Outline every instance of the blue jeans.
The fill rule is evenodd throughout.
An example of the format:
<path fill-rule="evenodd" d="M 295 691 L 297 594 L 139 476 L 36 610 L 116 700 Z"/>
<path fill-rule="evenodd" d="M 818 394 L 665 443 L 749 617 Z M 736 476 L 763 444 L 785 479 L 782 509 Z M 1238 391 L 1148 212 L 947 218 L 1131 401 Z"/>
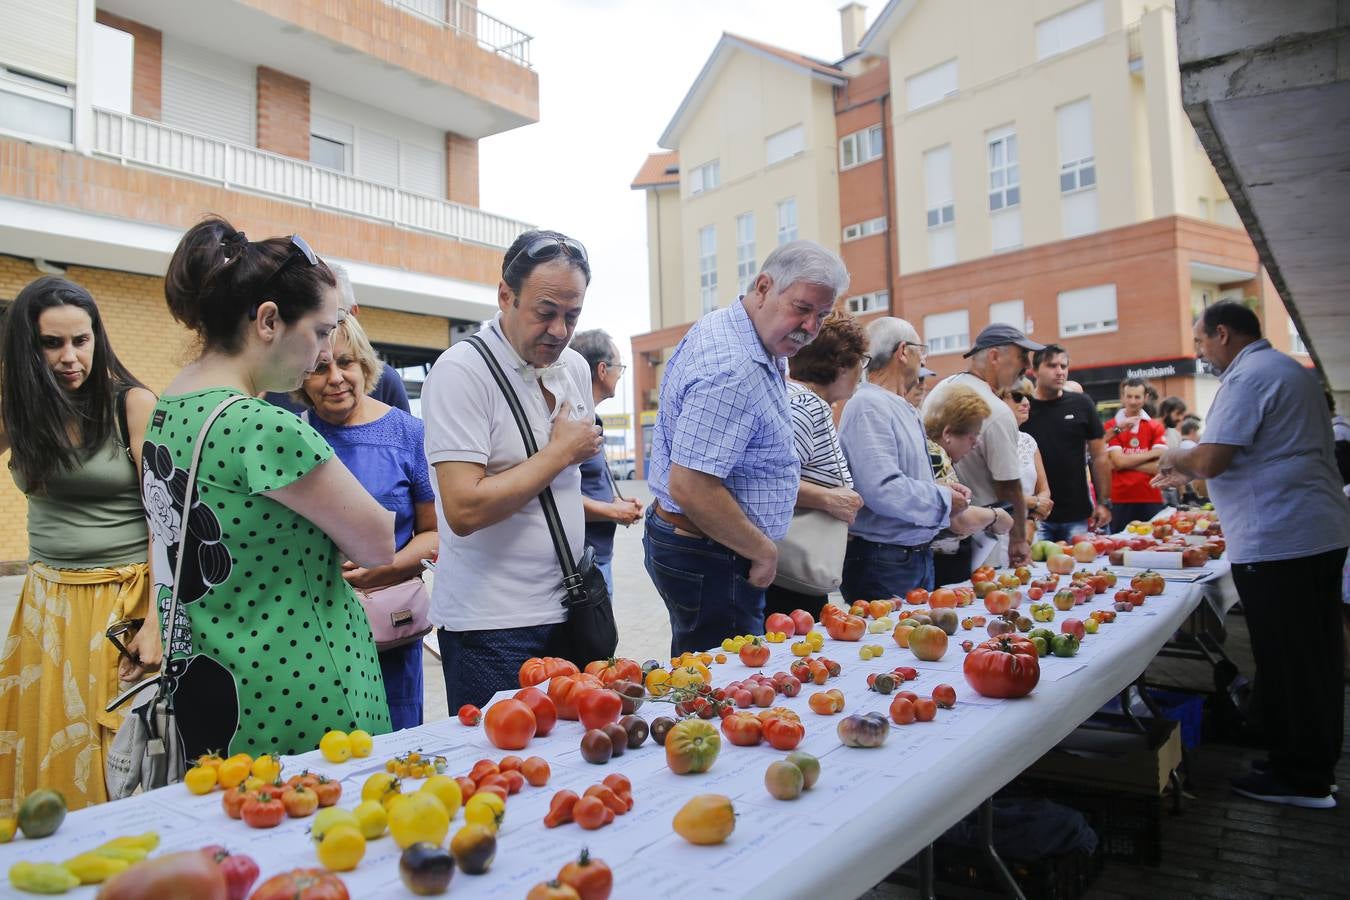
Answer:
<path fill-rule="evenodd" d="M 757 634 L 763 632 L 764 589 L 754 587 L 748 581 L 750 561 L 713 540 L 676 534 L 674 526 L 650 512 L 645 519 L 644 544 L 646 569 L 667 608 L 672 631 L 671 656 L 687 651 L 700 651 L 718 647 L 723 639 L 740 634 Z"/>
<path fill-rule="evenodd" d="M 1038 525 L 1036 535 L 1037 540 L 1046 540 L 1054 542 L 1062 540 L 1067 542 L 1073 534 L 1090 532 L 1091 519 L 1085 521 L 1055 522 L 1041 521 Z"/>
<path fill-rule="evenodd" d="M 556 624 L 456 632 L 438 628 L 437 634 L 446 689 L 449 715 L 454 717 L 462 705 L 469 704 L 482 707 L 499 691 L 519 688 L 519 668 L 528 658 L 543 655 Z"/>
<path fill-rule="evenodd" d="M 378 653 L 393 732 L 423 724 L 423 645 L 421 639 L 400 647 Z"/>
<path fill-rule="evenodd" d="M 932 547 L 912 548 L 871 542 L 854 536 L 848 542 L 840 589 L 845 601 L 880 599 L 905 596 L 909 590 L 919 587 L 930 590 L 934 589 L 934 568 Z"/>
<path fill-rule="evenodd" d="M 596 561 L 596 566 L 601 571 L 609 593 L 612 602 L 614 598 L 613 568 L 613 563 L 612 558 L 601 562 Z"/>

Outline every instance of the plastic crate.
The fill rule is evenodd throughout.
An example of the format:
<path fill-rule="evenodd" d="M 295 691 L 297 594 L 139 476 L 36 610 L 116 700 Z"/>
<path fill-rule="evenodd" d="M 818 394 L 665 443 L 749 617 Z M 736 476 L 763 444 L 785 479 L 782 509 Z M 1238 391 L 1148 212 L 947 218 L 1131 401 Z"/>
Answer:
<path fill-rule="evenodd" d="M 1101 845 L 1092 853 L 1080 850 L 1031 862 L 1005 859 L 1004 863 L 1025 895 L 1043 900 L 1072 900 L 1083 895 L 1100 874 L 1103 864 Z M 980 852 L 966 847 L 946 846 L 940 842 L 935 846 L 934 873 L 936 882 L 1003 895 L 1002 885 Z"/>
<path fill-rule="evenodd" d="M 1163 718 L 1178 723 L 1183 747 L 1189 751 L 1202 742 L 1205 701 L 1204 695 L 1185 692 L 1149 688 L 1148 693 L 1160 710 Z M 1121 715 L 1121 705 L 1118 696 L 1105 704 L 1097 715 L 1116 716 Z M 1137 696 L 1133 701 L 1131 709 L 1136 717 L 1147 719 L 1152 715 L 1147 706 Z"/>
<path fill-rule="evenodd" d="M 1124 791 L 1104 790 L 1068 782 L 1044 781 L 1025 778 L 1017 781 L 1018 789 L 1046 797 L 1082 813 L 1098 836 L 1099 850 L 1104 857 L 1140 864 L 1155 866 L 1161 861 L 1162 836 L 1161 832 L 1165 797 Z"/>

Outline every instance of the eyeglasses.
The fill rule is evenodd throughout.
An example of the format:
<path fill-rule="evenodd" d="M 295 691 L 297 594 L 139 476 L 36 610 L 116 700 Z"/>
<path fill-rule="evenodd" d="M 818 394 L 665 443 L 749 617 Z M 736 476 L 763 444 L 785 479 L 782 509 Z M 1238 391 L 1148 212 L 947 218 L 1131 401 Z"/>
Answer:
<path fill-rule="evenodd" d="M 865 354 L 861 356 L 860 362 L 862 369 L 866 370 L 870 363 L 873 358 L 869 355 Z"/>
<path fill-rule="evenodd" d="M 523 255 L 537 261 L 549 260 L 563 253 L 581 262 L 588 262 L 587 251 L 581 243 L 565 236 L 543 236 L 527 244 L 506 262 L 503 269 L 508 269 Z"/>
<path fill-rule="evenodd" d="M 914 347 L 919 351 L 921 358 L 926 357 L 927 349 L 927 344 L 912 342 L 905 340 L 901 340 L 896 346 L 897 351 L 907 347 Z"/>
<path fill-rule="evenodd" d="M 626 364 L 618 363 L 607 363 L 606 364 L 609 371 L 613 372 L 621 376 L 628 366 Z"/>
<path fill-rule="evenodd" d="M 132 619 L 122 619 L 114 623 L 106 630 L 105 635 L 110 642 L 116 647 L 120 655 L 134 662 L 138 661 L 129 653 L 121 639 L 125 634 L 134 637 L 144 623 L 144 618 L 136 618 Z"/>
<path fill-rule="evenodd" d="M 255 302 L 250 310 L 249 317 L 250 321 L 256 319 L 257 311 L 266 290 L 290 265 L 298 259 L 303 258 L 310 267 L 316 266 L 320 260 L 305 240 L 299 234 L 293 234 L 290 238 L 291 249 L 285 260 L 264 280 L 255 293 Z"/>
<path fill-rule="evenodd" d="M 1008 395 L 1012 398 L 1013 402 L 1019 404 L 1023 402 L 1027 399 L 1027 395 L 1020 391 L 1010 391 Z"/>

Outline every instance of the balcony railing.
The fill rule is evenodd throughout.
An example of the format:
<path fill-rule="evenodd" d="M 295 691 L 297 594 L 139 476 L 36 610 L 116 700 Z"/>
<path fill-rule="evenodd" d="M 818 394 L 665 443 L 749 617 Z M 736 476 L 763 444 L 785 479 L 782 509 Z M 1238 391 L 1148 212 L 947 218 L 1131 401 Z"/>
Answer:
<path fill-rule="evenodd" d="M 521 65 L 531 69 L 530 54 L 531 36 L 478 9 L 473 0 L 385 0 L 392 5 L 397 6 L 473 39 L 483 48 L 512 60 Z"/>
<path fill-rule="evenodd" d="M 304 161 L 166 126 L 159 122 L 95 108 L 93 150 L 97 154 L 133 164 L 219 184 L 228 188 L 247 191 L 464 241 L 504 249 L 531 225 L 436 197 L 419 194 L 323 168 Z"/>

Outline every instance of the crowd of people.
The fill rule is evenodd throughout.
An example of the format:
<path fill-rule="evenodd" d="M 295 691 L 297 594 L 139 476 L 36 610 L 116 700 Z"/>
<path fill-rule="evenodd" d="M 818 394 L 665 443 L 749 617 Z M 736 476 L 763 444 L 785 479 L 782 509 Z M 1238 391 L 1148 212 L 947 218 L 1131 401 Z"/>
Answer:
<path fill-rule="evenodd" d="M 313 748 L 327 728 L 394 731 L 423 722 L 423 637 L 434 629 L 450 709 L 483 704 L 536 655 L 582 659 L 597 646 L 576 624 L 612 602 L 615 528 L 642 523 L 645 567 L 670 616 L 672 655 L 762 630 L 766 611 L 817 610 L 837 588 L 846 600 L 889 597 L 966 579 L 976 566 L 1026 564 L 1033 543 L 1152 517 L 1168 497 L 1208 489 L 1224 516 L 1238 589 L 1256 617 L 1272 615 L 1266 593 L 1293 578 L 1324 617 L 1332 572 L 1338 586 L 1350 525 L 1333 464 L 1331 419 L 1304 409 L 1316 383 L 1261 339 L 1255 316 L 1234 303 L 1211 306 L 1196 325 L 1197 353 L 1225 376 L 1203 435 L 1179 398 L 1158 399 L 1141 379 L 1121 382 L 1120 411 L 1105 425 L 1093 401 L 1069 380 L 1069 352 L 1002 323 L 985 327 L 966 354 L 966 370 L 941 380 L 926 365 L 926 342 L 911 322 L 885 315 L 864 323 L 837 308 L 850 280 L 839 256 L 807 240 L 775 248 L 743 296 L 694 323 L 665 366 L 648 470 L 651 506 L 622 495 L 607 466 L 597 405 L 615 394 L 624 369 L 616 342 L 601 329 L 576 333 L 592 272 L 585 246 L 558 231 L 525 232 L 503 254 L 496 317 L 443 353 L 422 384 L 420 419 L 411 415 L 399 375 L 379 358 L 362 328 L 349 279 L 296 236 L 253 241 L 223 219 L 210 217 L 184 234 L 164 279 L 169 311 L 198 338 L 197 354 L 157 397 L 117 360 L 93 297 L 72 281 L 46 276 L 16 298 L 4 327 L 0 442 L 29 504 L 30 566 L 0 668 L 0 806 L 42 785 L 59 787 L 73 809 L 107 799 L 102 763 L 123 715 L 105 708 L 120 689 L 155 672 L 175 708 L 183 752 L 299 753 Z M 1271 702 L 1288 710 L 1265 777 L 1314 793 L 1339 751 L 1340 677 L 1290 704 L 1287 691 L 1333 654 L 1290 654 L 1269 625 L 1253 643 Z M 1294 527 L 1291 491 L 1330 523 L 1315 534 Z M 1290 522 L 1268 528 L 1272 509 L 1289 509 Z M 428 593 L 422 568 L 438 571 Z"/>

